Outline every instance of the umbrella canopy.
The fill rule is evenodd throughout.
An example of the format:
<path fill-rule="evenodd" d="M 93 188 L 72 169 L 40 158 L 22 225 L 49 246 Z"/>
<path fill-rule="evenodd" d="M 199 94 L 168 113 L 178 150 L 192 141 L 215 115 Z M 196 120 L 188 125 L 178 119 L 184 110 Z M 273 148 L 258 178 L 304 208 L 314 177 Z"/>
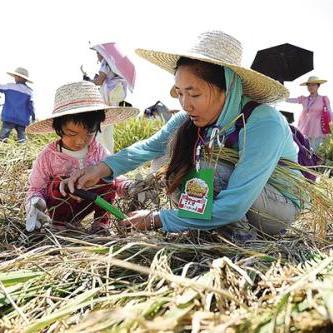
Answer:
<path fill-rule="evenodd" d="M 282 83 L 285 81 L 292 81 L 312 70 L 313 70 L 313 52 L 288 43 L 283 44 L 258 51 L 254 60 L 251 66 L 252 69 L 264 74 Z"/>
<path fill-rule="evenodd" d="M 131 92 L 133 91 L 135 82 L 136 74 L 135 67 L 133 63 L 128 59 L 128 57 L 123 55 L 119 50 L 115 43 L 107 43 L 103 44 L 99 44 L 90 48 L 101 54 L 113 72 L 125 79 Z"/>

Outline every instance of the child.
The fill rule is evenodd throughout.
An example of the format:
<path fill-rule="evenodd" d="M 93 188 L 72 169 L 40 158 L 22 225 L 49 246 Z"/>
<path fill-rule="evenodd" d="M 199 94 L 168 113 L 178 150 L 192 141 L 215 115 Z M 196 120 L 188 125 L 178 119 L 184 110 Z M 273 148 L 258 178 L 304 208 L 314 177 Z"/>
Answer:
<path fill-rule="evenodd" d="M 47 119 L 34 123 L 27 128 L 27 133 L 45 133 L 55 131 L 60 139 L 51 143 L 42 151 L 34 162 L 29 181 L 29 189 L 27 194 L 26 205 L 27 214 L 26 225 L 27 231 L 31 231 L 41 226 L 41 222 L 48 221 L 52 218 L 54 224 L 59 226 L 68 225 L 75 227 L 85 216 L 94 211 L 94 221 L 91 228 L 93 232 L 109 227 L 110 222 L 109 215 L 106 211 L 92 203 L 83 200 L 79 202 L 72 198 L 64 199 L 59 192 L 59 184 L 62 179 L 71 175 L 75 170 L 90 166 L 102 161 L 106 154 L 104 149 L 95 139 L 96 135 L 101 129 L 101 125 L 112 124 L 122 121 L 138 113 L 138 109 L 127 107 L 110 107 L 105 104 L 95 84 L 84 81 L 61 86 L 56 92 L 53 114 Z M 114 201 L 116 195 L 122 195 L 131 182 L 124 177 L 116 179 L 109 183 L 100 181 L 93 191 L 110 202 Z M 48 215 L 43 212 L 48 208 Z"/>
<path fill-rule="evenodd" d="M 35 116 L 32 98 L 32 89 L 25 84 L 28 82 L 33 83 L 29 78 L 29 74 L 26 69 L 19 67 L 14 71 L 6 73 L 14 77 L 16 83 L 11 83 L 4 85 L 0 85 L 0 92 L 5 94 L 5 99 L 1 119 L 3 123 L 0 133 L 0 141 L 6 141 L 14 127 L 17 133 L 17 140 L 20 144 L 26 141 L 25 132 L 26 127 L 30 122 L 30 116 L 32 121 L 35 121 Z"/>

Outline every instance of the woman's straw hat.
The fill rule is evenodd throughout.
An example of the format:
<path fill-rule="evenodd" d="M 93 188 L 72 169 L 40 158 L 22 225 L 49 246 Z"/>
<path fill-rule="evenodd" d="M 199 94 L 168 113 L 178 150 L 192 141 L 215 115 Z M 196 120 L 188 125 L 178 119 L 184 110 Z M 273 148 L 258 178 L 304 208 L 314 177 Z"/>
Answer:
<path fill-rule="evenodd" d="M 55 95 L 54 109 L 53 110 L 52 115 L 47 118 L 32 124 L 27 127 L 27 133 L 48 133 L 53 132 L 52 123 L 54 118 L 72 114 L 102 110 L 105 110 L 106 119 L 102 124 L 103 126 L 111 124 L 115 124 L 123 121 L 131 117 L 136 116 L 139 112 L 138 108 L 128 107 L 113 107 L 105 104 L 97 86 L 91 82 L 85 81 L 81 81 L 64 85 L 58 88 Z"/>
<path fill-rule="evenodd" d="M 26 80 L 27 80 L 27 82 L 33 83 L 29 78 L 29 73 L 27 69 L 21 67 L 17 67 L 14 71 L 8 72 L 6 73 L 9 75 L 15 77 L 13 76 L 18 76 Z"/>
<path fill-rule="evenodd" d="M 309 84 L 322 84 L 327 82 L 327 80 L 324 80 L 320 79 L 316 76 L 310 76 L 307 81 L 300 84 L 301 86 L 305 86 Z"/>
<path fill-rule="evenodd" d="M 253 70 L 245 68 L 241 66 L 242 48 L 241 43 L 235 38 L 220 31 L 210 31 L 200 34 L 197 39 L 189 48 L 180 50 L 164 50 L 136 49 L 136 53 L 140 56 L 173 74 L 174 74 L 177 61 L 181 57 L 186 57 L 216 64 L 232 69 L 242 80 L 244 94 L 254 100 L 260 102 L 264 102 L 271 103 L 288 97 L 289 92 L 281 83 Z M 174 95 L 173 89 L 171 92 Z"/>

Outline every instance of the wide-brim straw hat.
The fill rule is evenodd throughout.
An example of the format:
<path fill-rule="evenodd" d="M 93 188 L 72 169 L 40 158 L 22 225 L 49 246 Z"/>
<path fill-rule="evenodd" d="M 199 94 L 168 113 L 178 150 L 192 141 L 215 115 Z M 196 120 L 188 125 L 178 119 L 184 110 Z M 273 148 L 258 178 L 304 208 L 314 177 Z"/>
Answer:
<path fill-rule="evenodd" d="M 27 80 L 27 82 L 33 83 L 29 78 L 29 73 L 27 69 L 21 67 L 17 67 L 14 71 L 11 71 L 7 72 L 7 74 L 14 77 L 14 76 L 18 76 L 26 80 Z"/>
<path fill-rule="evenodd" d="M 54 118 L 72 114 L 77 114 L 85 112 L 91 112 L 101 110 L 105 110 L 105 121 L 100 125 L 104 127 L 107 125 L 120 123 L 139 114 L 139 110 L 133 107 L 109 106 L 105 104 L 97 86 L 89 81 L 84 81 L 66 84 L 58 88 L 55 95 L 54 109 L 51 115 L 47 118 L 34 123 L 28 126 L 26 130 L 27 133 L 49 133 L 54 131 L 52 124 Z"/>
<path fill-rule="evenodd" d="M 319 79 L 319 77 L 315 76 L 310 76 L 307 81 L 300 84 L 301 86 L 305 86 L 309 84 L 322 84 L 327 82 L 327 80 Z"/>
<path fill-rule="evenodd" d="M 181 50 L 166 50 L 136 49 L 136 53 L 143 58 L 169 72 L 174 75 L 177 61 L 181 57 L 185 57 L 199 60 L 227 67 L 233 70 L 242 79 L 243 90 L 244 94 L 254 100 L 263 103 L 270 103 L 287 98 L 289 96 L 289 92 L 282 84 L 277 81 L 251 69 L 248 69 L 241 66 L 242 48 L 241 43 L 233 37 L 220 31 L 211 31 L 200 34 L 198 37 L 189 47 Z M 171 90 L 172 96 L 176 97 L 173 90 Z"/>

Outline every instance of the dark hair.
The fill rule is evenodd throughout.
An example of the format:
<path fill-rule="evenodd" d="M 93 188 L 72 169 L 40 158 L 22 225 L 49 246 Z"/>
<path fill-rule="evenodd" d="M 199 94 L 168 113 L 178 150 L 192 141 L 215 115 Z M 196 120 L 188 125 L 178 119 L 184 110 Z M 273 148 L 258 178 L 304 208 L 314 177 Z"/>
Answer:
<path fill-rule="evenodd" d="M 196 76 L 210 84 L 214 85 L 224 91 L 226 90 L 226 86 L 224 70 L 222 66 L 215 64 L 194 59 L 184 57 L 180 57 L 176 64 L 175 73 L 179 67 L 184 66 L 192 67 L 191 68 Z"/>
<path fill-rule="evenodd" d="M 99 111 L 88 112 L 84 112 L 76 114 L 70 114 L 55 118 L 53 120 L 52 126 L 56 133 L 61 137 L 65 134 L 63 131 L 63 126 L 69 122 L 73 122 L 75 124 L 79 124 L 83 126 L 89 133 L 95 132 L 96 134 L 101 131 L 100 125 L 105 119 L 105 110 L 97 110 Z"/>
<path fill-rule="evenodd" d="M 194 147 L 197 140 L 197 133 L 198 129 L 189 117 L 188 117 L 185 122 L 181 125 L 176 134 L 171 145 L 171 160 L 166 170 L 167 192 L 171 193 L 175 191 L 179 185 L 183 177 L 194 167 L 193 158 Z M 190 67 L 194 74 L 199 78 L 205 81 L 210 85 L 218 88 L 222 91 L 226 91 L 226 84 L 225 80 L 224 69 L 222 66 L 198 60 L 182 57 L 180 57 L 176 64 L 175 73 L 181 65 Z"/>

